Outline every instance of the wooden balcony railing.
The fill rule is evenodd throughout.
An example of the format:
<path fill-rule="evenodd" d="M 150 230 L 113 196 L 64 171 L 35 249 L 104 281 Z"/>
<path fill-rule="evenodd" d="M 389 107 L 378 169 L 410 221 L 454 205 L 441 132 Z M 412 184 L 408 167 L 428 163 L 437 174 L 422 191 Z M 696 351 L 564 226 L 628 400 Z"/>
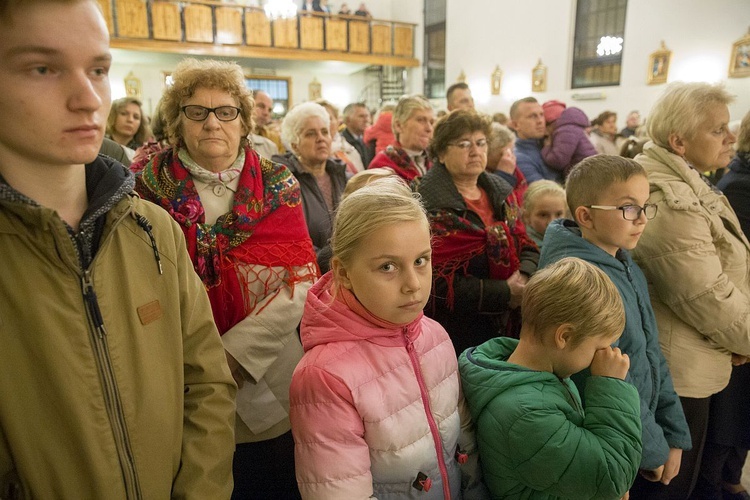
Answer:
<path fill-rule="evenodd" d="M 414 57 L 414 24 L 349 16 L 330 15 L 316 12 L 300 12 L 296 18 L 270 20 L 261 8 L 222 2 L 205 1 L 135 0 L 98 0 L 104 13 L 112 40 L 111 45 L 116 48 L 213 55 L 264 58 L 331 60 L 398 66 L 418 66 L 419 62 Z"/>

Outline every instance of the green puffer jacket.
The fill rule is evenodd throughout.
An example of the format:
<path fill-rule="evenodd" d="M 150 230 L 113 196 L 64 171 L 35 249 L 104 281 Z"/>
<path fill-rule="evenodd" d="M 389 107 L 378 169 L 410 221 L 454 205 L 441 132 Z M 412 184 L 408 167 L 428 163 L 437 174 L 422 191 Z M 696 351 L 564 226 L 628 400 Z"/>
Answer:
<path fill-rule="evenodd" d="M 207 295 L 189 259 L 182 231 L 164 210 L 132 194 L 132 177 L 120 164 L 100 158 L 86 166 L 90 209 L 82 220 L 79 235 L 91 229 L 95 254 L 87 266 L 87 246 L 75 243 L 56 211 L 37 205 L 0 180 L 0 297 L 0 498 L 131 499 L 205 498 L 220 499 L 231 496 L 235 387 L 213 319 Z M 156 262 L 155 244 L 162 272 Z"/>
<path fill-rule="evenodd" d="M 480 459 L 485 481 L 494 499 L 567 499 L 584 500 L 588 499 L 611 500 L 619 499 L 633 483 L 641 458 L 641 429 L 638 394 L 633 386 L 617 379 L 605 377 L 590 377 L 585 390 L 587 405 L 585 416 L 575 385 L 568 379 L 561 380 L 551 373 L 530 370 L 506 361 L 516 348 L 518 340 L 507 338 L 496 338 L 460 354 L 459 363 L 463 390 L 476 425 Z"/>

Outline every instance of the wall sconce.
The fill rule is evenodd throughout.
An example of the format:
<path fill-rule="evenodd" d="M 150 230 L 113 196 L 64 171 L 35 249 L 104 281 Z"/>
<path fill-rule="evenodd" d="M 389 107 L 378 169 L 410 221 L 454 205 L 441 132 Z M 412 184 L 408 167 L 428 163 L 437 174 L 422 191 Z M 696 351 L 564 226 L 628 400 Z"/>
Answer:
<path fill-rule="evenodd" d="M 462 69 L 458 76 L 456 81 L 459 83 L 466 83 L 466 76 L 464 71 Z"/>
<path fill-rule="evenodd" d="M 135 98 L 141 101 L 142 89 L 142 84 L 141 80 L 134 75 L 132 71 L 127 74 L 124 80 L 126 96 Z"/>
<path fill-rule="evenodd" d="M 308 87 L 309 93 L 309 100 L 312 101 L 322 98 L 322 84 L 314 77 L 310 83 Z"/>
<path fill-rule="evenodd" d="M 491 76 L 491 95 L 499 95 L 501 92 L 502 79 L 503 73 L 498 64 Z"/>
<path fill-rule="evenodd" d="M 547 88 L 547 67 L 542 64 L 542 61 L 540 57 L 537 65 L 533 68 L 532 73 L 532 92 L 545 92 Z"/>

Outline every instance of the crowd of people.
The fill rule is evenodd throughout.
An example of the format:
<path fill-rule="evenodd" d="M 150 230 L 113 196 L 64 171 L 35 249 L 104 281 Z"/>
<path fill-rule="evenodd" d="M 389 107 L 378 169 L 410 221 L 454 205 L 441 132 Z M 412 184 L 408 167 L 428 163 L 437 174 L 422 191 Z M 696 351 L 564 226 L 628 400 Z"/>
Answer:
<path fill-rule="evenodd" d="M 476 110 L 468 84 L 451 85 L 444 114 L 421 95 L 405 96 L 373 117 L 365 104 L 353 102 L 341 110 L 326 100 L 297 104 L 277 124 L 270 94 L 247 89 L 241 67 L 231 62 L 185 58 L 177 67 L 150 120 L 137 98 L 110 99 L 108 29 L 94 0 L 14 2 L 0 9 L 0 104 L 7 114 L 0 132 L 0 250 L 6 262 L 0 278 L 0 361 L 8 374 L 0 379 L 0 498 L 479 499 L 489 498 L 731 500 L 750 498 L 740 483 L 749 440 L 750 274 L 750 111 L 735 133 L 729 129 L 731 95 L 721 85 L 677 82 L 668 85 L 645 119 L 633 111 L 619 133 L 616 113 L 605 110 L 594 119 L 558 100 L 519 99 L 497 120 Z"/>

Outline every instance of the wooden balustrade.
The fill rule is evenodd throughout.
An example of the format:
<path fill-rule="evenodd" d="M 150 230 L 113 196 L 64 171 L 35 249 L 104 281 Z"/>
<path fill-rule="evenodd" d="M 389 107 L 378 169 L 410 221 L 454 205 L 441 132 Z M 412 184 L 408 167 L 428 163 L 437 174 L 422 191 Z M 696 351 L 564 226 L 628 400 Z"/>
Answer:
<path fill-rule="evenodd" d="M 334 60 L 404 66 L 418 66 L 418 62 L 414 57 L 414 25 L 386 20 L 365 19 L 361 17 L 328 15 L 316 12 L 300 12 L 296 18 L 270 20 L 262 9 L 225 2 L 202 0 L 177 2 L 170 0 L 99 0 L 112 40 L 112 47 L 139 50 L 146 50 L 266 58 Z"/>

